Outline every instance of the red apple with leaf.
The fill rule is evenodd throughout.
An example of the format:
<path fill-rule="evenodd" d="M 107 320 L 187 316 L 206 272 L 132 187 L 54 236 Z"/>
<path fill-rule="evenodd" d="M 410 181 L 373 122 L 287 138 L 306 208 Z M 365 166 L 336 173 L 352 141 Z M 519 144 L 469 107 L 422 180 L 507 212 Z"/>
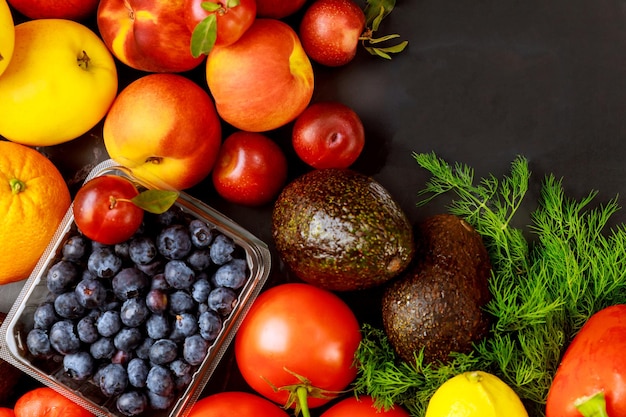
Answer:
<path fill-rule="evenodd" d="M 203 54 L 208 55 L 214 46 L 225 46 L 236 42 L 252 24 L 256 16 L 257 7 L 255 0 L 216 0 L 212 1 L 200 0 L 185 0 L 184 11 L 185 22 L 188 28 L 192 33 L 191 42 L 191 51 L 193 56 L 197 57 Z"/>
<path fill-rule="evenodd" d="M 226 138 L 222 145 L 212 173 L 213 184 L 218 194 L 228 201 L 238 204 L 250 206 L 258 206 L 271 202 L 278 194 L 285 183 L 287 176 L 287 160 L 281 148 L 270 138 L 260 133 L 237 131 Z"/>
<path fill-rule="evenodd" d="M 54 18 L 59 18 L 79 21 L 87 18 L 95 14 L 98 6 L 99 0 L 48 0 L 44 1 L 38 0 L 8 0 L 8 3 L 18 12 L 31 19 Z"/>
<path fill-rule="evenodd" d="M 361 153 L 365 143 L 363 123 L 357 113 L 350 107 L 342 103 L 329 101 L 315 103 L 311 105 L 300 114 L 294 124 L 292 134 L 292 144 L 297 155 L 307 164 L 317 169 L 328 168 L 346 168 L 353 164 Z"/>

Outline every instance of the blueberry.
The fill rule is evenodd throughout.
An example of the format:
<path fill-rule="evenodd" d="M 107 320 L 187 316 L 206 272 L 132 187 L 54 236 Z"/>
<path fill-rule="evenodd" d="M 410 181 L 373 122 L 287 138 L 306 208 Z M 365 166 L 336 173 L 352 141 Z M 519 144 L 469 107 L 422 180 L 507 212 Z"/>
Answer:
<path fill-rule="evenodd" d="M 129 361 L 134 357 L 132 352 L 129 352 L 125 350 L 122 350 L 118 349 L 114 354 L 110 361 L 112 363 L 120 364 L 126 366 Z"/>
<path fill-rule="evenodd" d="M 76 285 L 75 291 L 78 301 L 84 308 L 93 309 L 102 306 L 105 302 L 107 298 L 107 290 L 100 280 L 92 279 L 83 279 Z"/>
<path fill-rule="evenodd" d="M 80 351 L 79 352 L 67 354 L 63 358 L 63 364 L 64 372 L 71 378 L 75 380 L 86 380 L 92 376 L 95 368 L 95 360 L 87 351 Z"/>
<path fill-rule="evenodd" d="M 115 254 L 114 250 L 109 247 L 103 247 L 93 251 L 88 258 L 87 264 L 89 271 L 99 278 L 111 278 L 122 268 L 122 259 Z"/>
<path fill-rule="evenodd" d="M 166 259 L 183 259 L 190 253 L 192 246 L 191 238 L 188 229 L 184 226 L 180 224 L 173 224 L 166 227 L 158 234 L 156 242 L 158 250 Z"/>
<path fill-rule="evenodd" d="M 148 360 L 149 358 L 149 350 L 153 343 L 154 343 L 154 339 L 150 337 L 144 337 L 144 338 L 141 344 L 135 349 L 135 353 L 136 357 L 141 359 Z"/>
<path fill-rule="evenodd" d="M 116 349 L 112 338 L 108 337 L 101 337 L 89 346 L 90 354 L 96 359 L 111 359 L 115 353 Z"/>
<path fill-rule="evenodd" d="M 187 386 L 191 383 L 195 369 L 195 368 L 186 362 L 182 359 L 178 358 L 173 361 L 168 365 L 174 377 L 175 385 L 177 390 L 181 391 L 185 390 Z"/>
<path fill-rule="evenodd" d="M 101 391 L 105 396 L 112 397 L 117 396 L 123 393 L 128 385 L 128 376 L 126 370 L 122 365 L 112 363 L 107 365 L 98 373 L 99 377 L 99 384 Z"/>
<path fill-rule="evenodd" d="M 122 327 L 122 323 L 120 317 L 119 312 L 113 310 L 109 310 L 104 312 L 96 321 L 96 326 L 101 336 L 110 337 L 116 334 Z"/>
<path fill-rule="evenodd" d="M 216 312 L 212 310 L 208 310 L 199 315 L 198 322 L 200 334 L 205 340 L 210 342 L 216 339 L 220 332 L 222 327 L 222 319 Z"/>
<path fill-rule="evenodd" d="M 112 288 L 114 293 L 120 300 L 124 300 L 142 295 L 146 293 L 150 285 L 149 277 L 141 271 L 132 267 L 121 269 L 112 279 Z"/>
<path fill-rule="evenodd" d="M 183 359 L 191 365 L 200 365 L 206 356 L 208 349 L 209 345 L 207 341 L 202 337 L 198 334 L 196 334 L 185 338 L 183 345 Z"/>
<path fill-rule="evenodd" d="M 164 261 L 159 258 L 150 263 L 146 264 L 135 264 L 135 267 L 147 275 L 151 277 L 159 274 L 163 272 L 164 268 Z"/>
<path fill-rule="evenodd" d="M 127 239 L 126 241 L 118 243 L 114 245 L 114 253 L 123 260 L 128 260 L 130 259 L 129 246 L 129 242 Z"/>
<path fill-rule="evenodd" d="M 54 294 L 60 294 L 70 289 L 79 279 L 79 268 L 73 263 L 68 261 L 62 260 L 52 265 L 48 272 L 47 271 L 46 282 L 48 290 Z"/>
<path fill-rule="evenodd" d="M 129 243 L 129 256 L 132 261 L 136 264 L 145 265 L 152 263 L 155 259 L 158 254 L 156 246 L 153 240 L 146 236 L 138 236 L 131 239 Z"/>
<path fill-rule="evenodd" d="M 153 339 L 159 339 L 168 337 L 171 333 L 171 329 L 169 320 L 166 316 L 159 314 L 151 314 L 147 320 L 145 325 L 148 336 Z"/>
<path fill-rule="evenodd" d="M 63 259 L 70 261 L 77 262 L 81 260 L 85 256 L 88 251 L 89 247 L 89 240 L 84 237 L 80 235 L 73 235 L 68 238 L 64 243 L 62 249 L 62 253 Z"/>
<path fill-rule="evenodd" d="M 139 329 L 135 327 L 123 327 L 115 336 L 113 340 L 115 347 L 119 350 L 126 352 L 130 352 L 140 345 L 143 339 L 143 335 Z"/>
<path fill-rule="evenodd" d="M 81 343 L 74 326 L 73 322 L 69 320 L 62 320 L 53 324 L 49 333 L 49 339 L 52 347 L 58 352 L 62 354 L 67 354 L 77 352 L 80 348 Z"/>
<path fill-rule="evenodd" d="M 198 331 L 198 321 L 195 315 L 190 313 L 181 313 L 176 315 L 173 323 L 172 338 L 178 340 L 184 339 L 186 337 L 190 336 Z"/>
<path fill-rule="evenodd" d="M 206 248 L 210 245 L 213 240 L 215 231 L 215 226 L 210 225 L 203 221 L 198 219 L 194 219 L 189 222 L 189 226 L 188 226 L 191 239 L 193 245 L 198 248 Z"/>
<path fill-rule="evenodd" d="M 155 216 L 155 220 L 158 225 L 165 226 L 170 226 L 176 223 L 180 223 L 184 221 L 184 216 L 181 208 L 176 205 L 172 206 L 166 211 Z"/>
<path fill-rule="evenodd" d="M 168 339 L 160 339 L 155 341 L 155 342 L 150 349 L 149 354 L 149 358 L 152 364 L 163 365 L 171 362 L 178 357 L 178 347 L 177 343 L 172 340 Z"/>
<path fill-rule="evenodd" d="M 226 236 L 222 234 L 218 234 L 215 238 L 210 248 L 210 255 L 211 259 L 215 264 L 220 265 L 225 264 L 233 259 L 233 253 L 236 247 L 234 242 L 231 238 Z"/>
<path fill-rule="evenodd" d="M 82 317 L 85 313 L 85 309 L 79 302 L 75 292 L 72 291 L 61 294 L 57 296 L 54 302 L 54 307 L 56 312 L 60 317 L 68 319 L 76 319 Z"/>
<path fill-rule="evenodd" d="M 34 321 L 34 328 L 46 330 L 59 319 L 54 308 L 54 304 L 49 302 L 45 302 L 38 306 L 34 313 L 33 319 Z"/>
<path fill-rule="evenodd" d="M 195 273 L 184 261 L 176 260 L 171 260 L 165 264 L 164 273 L 164 277 L 169 286 L 176 289 L 189 289 L 195 280 Z"/>
<path fill-rule="evenodd" d="M 146 383 L 147 376 L 149 371 L 149 367 L 146 361 L 142 359 L 138 358 L 134 358 L 129 361 L 127 367 L 127 371 L 129 383 L 133 386 L 137 388 L 141 388 L 145 387 Z"/>
<path fill-rule="evenodd" d="M 76 326 L 76 329 L 79 339 L 84 343 L 90 344 L 93 343 L 100 338 L 95 322 L 96 322 L 96 318 L 91 315 L 87 315 L 79 320 Z"/>
<path fill-rule="evenodd" d="M 164 290 L 158 289 L 151 289 L 147 294 L 145 300 L 146 305 L 149 310 L 154 313 L 161 313 L 167 310 L 169 305 L 169 299 L 167 294 Z"/>
<path fill-rule="evenodd" d="M 150 392 L 161 396 L 168 397 L 173 394 L 175 385 L 171 371 L 167 368 L 161 365 L 153 365 L 150 369 L 146 381 L 146 386 Z"/>
<path fill-rule="evenodd" d="M 186 262 L 193 270 L 197 271 L 201 271 L 209 267 L 211 264 L 210 252 L 209 249 L 196 249 L 188 256 Z"/>
<path fill-rule="evenodd" d="M 130 327 L 137 327 L 144 323 L 150 313 L 146 305 L 144 298 L 130 298 L 123 302 L 120 311 L 120 319 L 123 324 Z"/>
<path fill-rule="evenodd" d="M 31 354 L 37 357 L 42 357 L 44 358 L 52 356 L 54 352 L 53 351 L 48 335 L 43 329 L 33 328 L 28 334 L 26 340 L 26 344 L 28 349 Z"/>
<path fill-rule="evenodd" d="M 195 308 L 196 304 L 190 294 L 185 291 L 180 290 L 172 293 L 170 295 L 169 311 L 174 315 L 193 311 Z"/>
<path fill-rule="evenodd" d="M 245 284 L 247 277 L 247 262 L 243 259 L 234 259 L 219 267 L 216 271 L 213 277 L 216 286 L 222 286 L 237 289 L 241 288 Z"/>
<path fill-rule="evenodd" d="M 152 280 L 150 289 L 153 289 L 168 290 L 171 288 L 167 282 L 165 278 L 164 273 L 159 273 L 153 276 L 152 275 Z"/>
<path fill-rule="evenodd" d="M 234 308 L 237 302 L 237 295 L 233 289 L 225 287 L 217 287 L 211 291 L 208 297 L 207 302 L 208 306 L 213 310 L 223 317 L 224 317 L 230 314 Z"/>
<path fill-rule="evenodd" d="M 128 391 L 123 393 L 118 397 L 116 402 L 116 406 L 119 412 L 126 416 L 135 416 L 143 413 L 146 409 L 148 405 L 148 401 L 146 397 L 143 393 L 136 391 Z"/>
<path fill-rule="evenodd" d="M 175 398 L 173 394 L 166 396 L 156 394 L 150 391 L 147 391 L 147 395 L 149 404 L 152 409 L 159 410 L 164 410 L 169 408 L 174 402 Z"/>
<path fill-rule="evenodd" d="M 194 283 L 192 284 L 191 291 L 192 298 L 198 303 L 203 303 L 207 301 L 210 292 L 212 288 L 210 283 L 205 274 L 198 277 Z"/>

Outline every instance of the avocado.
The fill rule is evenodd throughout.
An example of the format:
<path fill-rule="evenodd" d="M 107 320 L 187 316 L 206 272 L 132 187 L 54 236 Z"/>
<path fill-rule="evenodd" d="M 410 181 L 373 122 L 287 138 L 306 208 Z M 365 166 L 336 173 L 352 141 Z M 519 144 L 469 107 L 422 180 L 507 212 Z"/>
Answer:
<path fill-rule="evenodd" d="M 371 177 L 353 170 L 328 168 L 309 171 L 287 184 L 276 199 L 272 214 L 272 236 L 278 253 L 283 261 L 297 277 L 304 281 L 332 291 L 345 291 L 365 289 L 384 283 L 404 270 L 409 264 L 414 253 L 413 230 L 407 216 L 385 188 Z"/>
<path fill-rule="evenodd" d="M 401 274 L 385 286 L 382 298 L 382 317 L 384 330 L 391 344 L 402 359 L 412 363 L 423 348 L 424 363 L 438 362 L 443 363 L 448 361 L 450 352 L 467 353 L 473 345 L 487 334 L 491 318 L 483 309 L 491 299 L 488 283 L 491 275 L 491 265 L 488 253 L 481 237 L 469 223 L 452 214 L 437 214 L 427 218 L 416 226 L 414 231 L 416 252 L 411 265 Z"/>

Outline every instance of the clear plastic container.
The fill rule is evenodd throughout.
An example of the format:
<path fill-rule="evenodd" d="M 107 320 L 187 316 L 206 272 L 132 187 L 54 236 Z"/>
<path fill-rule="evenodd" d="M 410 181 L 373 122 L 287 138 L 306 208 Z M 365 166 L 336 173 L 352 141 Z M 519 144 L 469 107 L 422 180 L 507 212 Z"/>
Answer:
<path fill-rule="evenodd" d="M 58 229 L 16 300 L 0 329 L 0 357 L 22 370 L 29 375 L 78 403 L 98 416 L 124 416 L 116 408 L 115 399 L 104 396 L 97 385 L 91 382 L 73 380 L 64 373 L 62 361 L 44 361 L 31 355 L 26 346 L 26 336 L 33 327 L 33 312 L 45 300 L 49 293 L 46 283 L 46 273 L 50 266 L 60 258 L 60 251 L 63 243 L 71 233 L 75 233 L 76 229 L 71 208 L 67 212 Z M 224 321 L 222 329 L 216 340 L 212 342 L 205 359 L 199 366 L 191 382 L 168 410 L 148 410 L 142 414 L 157 417 L 177 417 L 186 415 L 206 385 L 227 349 L 247 312 L 268 278 L 271 266 L 271 257 L 267 245 L 227 217 L 200 201 L 182 192 L 175 203 L 187 213 L 215 226 L 219 232 L 230 237 L 244 250 L 250 275 L 243 288 L 239 290 L 237 303 L 234 309 Z M 116 165 L 113 161 L 107 160 L 98 165 L 89 175 L 86 181 L 100 175 L 111 174 L 125 176 L 144 188 L 157 188 L 134 177 L 129 171 Z"/>

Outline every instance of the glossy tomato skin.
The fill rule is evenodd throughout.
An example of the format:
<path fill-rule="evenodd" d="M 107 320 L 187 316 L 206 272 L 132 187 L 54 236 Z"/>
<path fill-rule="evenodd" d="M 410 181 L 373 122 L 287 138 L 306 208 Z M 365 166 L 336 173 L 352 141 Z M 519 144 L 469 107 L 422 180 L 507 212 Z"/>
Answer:
<path fill-rule="evenodd" d="M 215 188 L 219 195 L 231 202 L 249 206 L 259 206 L 270 202 L 275 199 L 285 183 L 287 178 L 287 160 L 281 148 L 272 139 L 260 133 L 239 131 L 233 133 L 224 140 L 220 149 L 212 174 L 212 180 Z"/>
<path fill-rule="evenodd" d="M 292 135 L 292 145 L 297 155 L 307 164 L 317 169 L 332 168 L 347 168 L 355 162 L 363 150 L 365 143 L 364 127 L 360 118 L 354 110 L 345 104 L 338 102 L 329 101 L 315 103 L 306 108 L 297 118 L 293 126 Z"/>
<path fill-rule="evenodd" d="M 252 24 L 256 16 L 257 9 L 256 0 L 240 0 L 239 4 L 233 7 L 227 6 L 228 0 L 210 0 L 222 6 L 217 11 L 213 12 L 205 11 L 200 4 L 208 0 L 185 0 L 184 10 L 185 16 L 185 21 L 188 28 L 192 33 L 196 26 L 211 13 L 215 13 L 216 19 L 217 34 L 215 41 L 215 46 L 226 46 L 231 44 L 238 40 Z"/>
<path fill-rule="evenodd" d="M 13 409 L 5 407 L 0 407 L 0 417 L 15 417 L 15 413 L 14 413 Z"/>
<path fill-rule="evenodd" d="M 380 410 L 374 405 L 374 401 L 372 397 L 367 395 L 357 397 L 351 396 L 346 398 L 338 402 L 326 410 L 320 417 L 410 417 L 410 414 L 403 408 L 397 405 L 390 409 L 386 410 L 381 408 Z"/>
<path fill-rule="evenodd" d="M 134 184 L 125 178 L 114 175 L 103 175 L 92 179 L 82 186 L 76 194 L 73 204 L 73 212 L 76 224 L 82 233 L 92 240 L 105 244 L 115 244 L 127 240 L 139 229 L 143 220 L 143 209 L 128 201 L 139 194 Z M 111 199 L 115 200 L 115 204 L 111 205 Z"/>
<path fill-rule="evenodd" d="M 14 408 L 15 417 L 93 417 L 93 414 L 54 390 L 48 387 L 36 388 L 23 394 L 16 402 Z"/>
<path fill-rule="evenodd" d="M 266 399 L 254 394 L 244 392 L 230 391 L 210 395 L 199 400 L 195 403 L 187 417 L 289 417 L 285 411 L 275 404 Z"/>
<path fill-rule="evenodd" d="M 334 392 L 342 391 L 355 379 L 357 369 L 353 365 L 355 352 L 361 340 L 360 325 L 348 305 L 335 294 L 309 284 L 297 283 L 279 284 L 265 291 L 256 299 L 235 337 L 235 356 L 240 371 L 247 383 L 256 391 L 265 397 L 281 405 L 287 404 L 289 391 L 273 389 L 300 383 L 293 373 L 308 379 L 313 387 Z M 308 408 L 318 407 L 328 402 L 328 398 L 308 397 Z"/>
<path fill-rule="evenodd" d="M 607 415 L 612 416 L 626 416 L 626 347 L 626 305 L 620 304 L 603 309 L 591 316 L 575 337 L 567 349 L 556 372 L 547 397 L 546 410 L 546 417 L 580 417 L 580 413 L 576 409 L 574 404 L 577 399 L 590 396 L 602 391 L 605 395 Z"/>

